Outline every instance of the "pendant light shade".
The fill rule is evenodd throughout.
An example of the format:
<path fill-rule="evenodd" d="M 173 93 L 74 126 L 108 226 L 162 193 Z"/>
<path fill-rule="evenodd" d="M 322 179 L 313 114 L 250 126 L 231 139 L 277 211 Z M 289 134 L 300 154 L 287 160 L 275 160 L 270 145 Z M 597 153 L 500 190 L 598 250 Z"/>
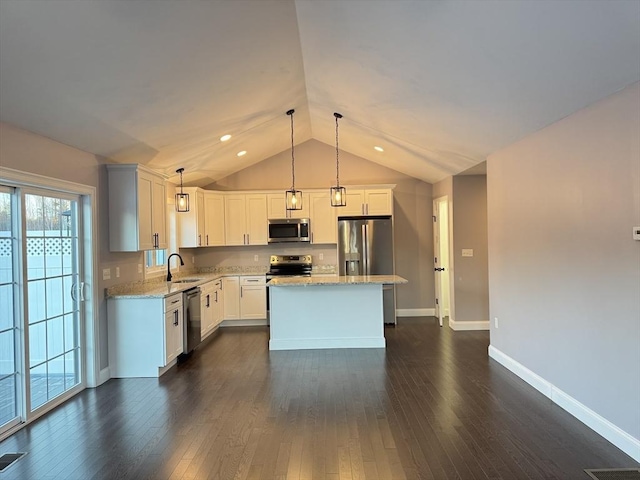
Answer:
<path fill-rule="evenodd" d="M 293 120 L 294 108 L 285 113 L 291 118 L 291 156 L 292 184 L 291 189 L 286 191 L 286 210 L 290 211 L 295 210 L 301 210 L 303 207 L 302 191 L 295 189 L 295 168 L 294 145 L 294 127 Z"/>
<path fill-rule="evenodd" d="M 175 206 L 177 212 L 189 212 L 189 193 L 185 194 L 183 191 L 183 174 L 184 168 L 180 168 L 175 172 L 180 174 L 180 193 L 175 194 Z"/>
<path fill-rule="evenodd" d="M 346 206 L 346 191 L 345 187 L 341 187 L 339 183 L 339 159 L 338 136 L 338 120 L 343 117 L 340 113 L 335 112 L 334 114 L 336 126 L 336 185 L 330 188 L 331 206 L 334 207 L 342 207 Z"/>

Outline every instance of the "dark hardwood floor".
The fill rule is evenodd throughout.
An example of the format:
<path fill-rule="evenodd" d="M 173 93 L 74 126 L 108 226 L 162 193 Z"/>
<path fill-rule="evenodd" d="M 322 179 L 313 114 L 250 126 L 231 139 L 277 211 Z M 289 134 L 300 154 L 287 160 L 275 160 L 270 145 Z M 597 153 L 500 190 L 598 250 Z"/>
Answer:
<path fill-rule="evenodd" d="M 158 379 L 111 380 L 97 389 L 88 389 L 0 444 L 0 453 L 25 451 L 29 454 L 1 474 L 0 479 L 304 479 L 589 479 L 582 469 L 639 466 L 627 456 L 487 356 L 489 332 L 454 332 L 447 328 L 439 328 L 434 318 L 402 319 L 396 328 L 386 328 L 387 350 L 329 350 L 268 352 L 268 329 L 263 327 L 226 329 L 200 349 L 189 360 Z"/>

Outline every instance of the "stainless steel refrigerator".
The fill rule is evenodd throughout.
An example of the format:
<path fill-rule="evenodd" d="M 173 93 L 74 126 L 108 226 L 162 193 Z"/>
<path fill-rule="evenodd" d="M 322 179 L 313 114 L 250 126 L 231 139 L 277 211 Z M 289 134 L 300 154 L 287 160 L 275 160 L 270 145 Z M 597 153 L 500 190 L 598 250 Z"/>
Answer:
<path fill-rule="evenodd" d="M 338 259 L 340 275 L 395 275 L 394 264 L 393 235 L 393 224 L 390 216 L 379 216 L 377 217 L 343 217 L 338 219 Z M 384 324 L 396 324 L 395 305 L 395 289 L 393 285 L 383 285 Z"/>

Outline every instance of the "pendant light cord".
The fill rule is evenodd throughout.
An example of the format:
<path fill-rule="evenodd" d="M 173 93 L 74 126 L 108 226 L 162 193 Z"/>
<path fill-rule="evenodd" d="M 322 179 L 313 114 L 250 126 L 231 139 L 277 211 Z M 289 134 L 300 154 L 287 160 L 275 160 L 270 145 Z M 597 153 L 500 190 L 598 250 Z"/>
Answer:
<path fill-rule="evenodd" d="M 291 166 L 292 172 L 292 186 L 291 190 L 295 192 L 295 170 L 294 147 L 294 129 L 293 116 L 294 110 L 292 109 L 287 112 L 291 119 L 291 154 L 292 162 Z"/>
<path fill-rule="evenodd" d="M 339 139 L 338 132 L 338 119 L 343 117 L 342 116 L 342 115 L 338 113 L 334 113 L 336 125 L 336 187 L 339 187 L 339 158 L 338 137 Z"/>

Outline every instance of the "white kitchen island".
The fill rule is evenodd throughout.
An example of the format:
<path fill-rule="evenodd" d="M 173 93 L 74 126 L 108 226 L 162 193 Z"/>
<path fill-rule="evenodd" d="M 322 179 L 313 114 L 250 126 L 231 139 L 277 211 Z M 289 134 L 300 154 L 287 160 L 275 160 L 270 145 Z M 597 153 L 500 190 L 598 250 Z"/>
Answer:
<path fill-rule="evenodd" d="M 269 350 L 275 350 L 350 348 L 385 348 L 382 286 L 407 283 L 407 279 L 394 275 L 372 275 L 367 276 L 289 277 L 276 277 L 269 282 L 270 308 L 270 333 Z"/>

